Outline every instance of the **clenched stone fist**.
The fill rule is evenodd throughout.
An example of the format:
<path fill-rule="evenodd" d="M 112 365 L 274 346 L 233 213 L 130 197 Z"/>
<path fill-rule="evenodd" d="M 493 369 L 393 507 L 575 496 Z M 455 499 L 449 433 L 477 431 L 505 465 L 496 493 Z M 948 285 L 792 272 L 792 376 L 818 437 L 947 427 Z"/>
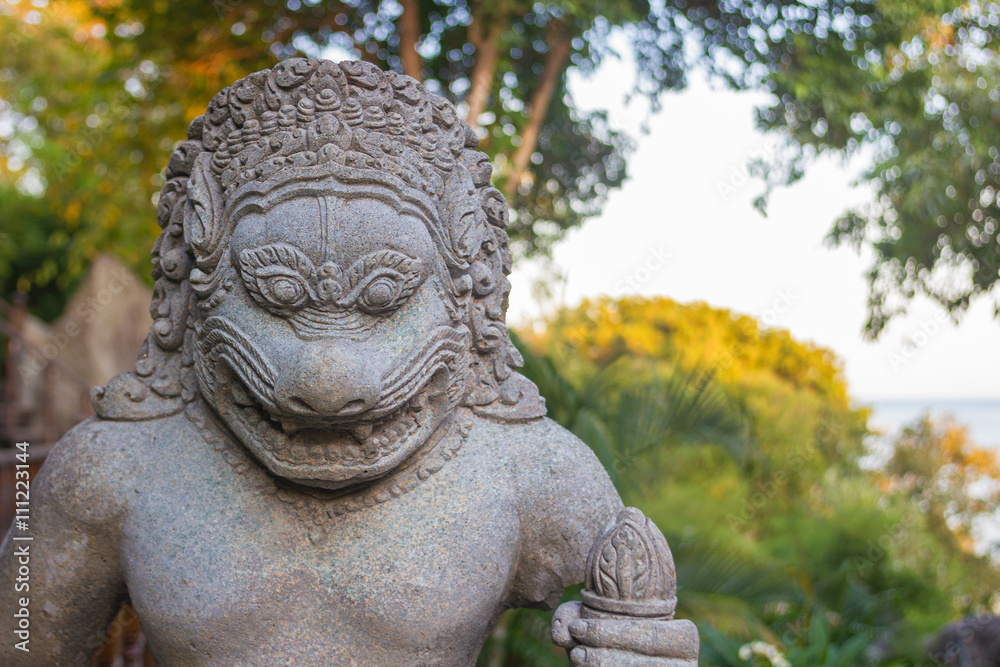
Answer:
<path fill-rule="evenodd" d="M 654 667 L 696 667 L 698 658 L 699 642 L 697 627 L 689 620 L 623 619 L 581 619 L 582 602 L 574 601 L 565 603 L 559 607 L 553 619 L 552 634 L 554 643 L 567 649 L 573 666 Z"/>

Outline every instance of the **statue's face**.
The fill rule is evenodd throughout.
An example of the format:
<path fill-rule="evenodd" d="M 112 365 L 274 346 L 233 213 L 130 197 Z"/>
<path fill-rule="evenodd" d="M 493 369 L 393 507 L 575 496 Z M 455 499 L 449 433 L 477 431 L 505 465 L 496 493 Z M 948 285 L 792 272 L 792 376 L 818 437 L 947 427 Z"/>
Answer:
<path fill-rule="evenodd" d="M 281 203 L 264 213 L 250 213 L 238 220 L 228 249 L 235 270 L 225 299 L 200 322 L 198 354 L 216 386 L 208 397 L 221 417 L 252 453 L 276 475 L 309 485 L 335 489 L 385 475 L 414 453 L 458 403 L 468 354 L 468 330 L 454 321 L 446 306 L 444 270 L 424 222 L 376 199 L 304 196 Z"/>

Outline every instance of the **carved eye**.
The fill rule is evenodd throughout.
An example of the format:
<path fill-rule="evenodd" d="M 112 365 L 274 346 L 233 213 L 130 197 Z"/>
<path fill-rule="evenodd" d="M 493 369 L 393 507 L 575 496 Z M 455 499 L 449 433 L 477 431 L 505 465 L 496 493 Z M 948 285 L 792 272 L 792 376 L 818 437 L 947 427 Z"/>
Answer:
<path fill-rule="evenodd" d="M 419 259 L 409 257 L 393 250 L 384 250 L 369 255 L 355 262 L 347 272 L 348 294 L 335 302 L 342 307 L 349 307 L 355 305 L 361 310 L 372 315 L 381 315 L 392 311 L 403 305 L 416 289 L 422 280 L 421 263 Z"/>
<path fill-rule="evenodd" d="M 241 251 L 240 256 L 240 266 L 242 278 L 248 291 L 256 301 L 276 315 L 285 316 L 302 307 L 315 297 L 310 286 L 310 280 L 314 278 L 315 271 L 310 260 L 296 248 L 285 244 L 272 244 L 263 247 Z"/>
<path fill-rule="evenodd" d="M 373 314 L 384 312 L 392 309 L 395 301 L 400 292 L 400 287 L 404 279 L 403 276 L 394 271 L 386 271 L 373 276 L 363 284 L 358 295 L 357 304 L 361 309 Z"/>
<path fill-rule="evenodd" d="M 260 271 L 257 275 L 260 290 L 263 296 L 275 305 L 282 307 L 296 308 L 305 304 L 309 297 L 308 285 L 300 275 L 292 274 L 277 273 L 269 277 L 263 277 Z"/>

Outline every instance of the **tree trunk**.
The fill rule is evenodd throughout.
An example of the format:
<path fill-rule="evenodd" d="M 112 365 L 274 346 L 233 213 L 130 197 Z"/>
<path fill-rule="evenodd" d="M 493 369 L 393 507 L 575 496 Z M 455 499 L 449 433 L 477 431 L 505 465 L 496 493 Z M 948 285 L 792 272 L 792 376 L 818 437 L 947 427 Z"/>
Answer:
<path fill-rule="evenodd" d="M 417 80 L 422 82 L 422 61 L 416 47 L 420 37 L 420 18 L 418 0 L 400 0 L 402 12 L 397 22 L 397 30 L 400 38 L 399 51 L 403 73 Z"/>
<path fill-rule="evenodd" d="M 509 196 L 517 191 L 536 147 L 541 128 L 544 122 L 548 107 L 562 74 L 571 51 L 571 35 L 560 23 L 551 28 L 549 40 L 549 50 L 546 57 L 541 81 L 531 97 L 529 118 L 520 135 L 521 143 L 512 159 L 512 169 L 504 186 L 505 193 Z"/>
<path fill-rule="evenodd" d="M 493 18 L 487 33 L 483 34 L 481 23 L 482 16 L 474 16 L 473 21 L 469 28 L 469 40 L 476 48 L 476 59 L 470 75 L 470 89 L 466 99 L 468 110 L 466 121 L 473 128 L 478 127 L 478 118 L 485 110 L 488 97 L 493 86 L 499 55 L 499 41 L 503 28 L 503 21 Z"/>

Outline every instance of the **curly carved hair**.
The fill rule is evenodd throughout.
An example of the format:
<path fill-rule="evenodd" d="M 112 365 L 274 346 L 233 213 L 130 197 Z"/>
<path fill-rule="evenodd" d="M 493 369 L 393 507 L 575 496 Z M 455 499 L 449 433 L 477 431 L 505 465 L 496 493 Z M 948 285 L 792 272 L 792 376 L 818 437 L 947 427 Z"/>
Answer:
<path fill-rule="evenodd" d="M 233 230 L 229 214 L 243 198 L 265 190 L 277 181 L 292 182 L 322 172 L 347 187 L 388 189 L 420 210 L 451 277 L 449 309 L 472 331 L 471 372 L 464 403 L 479 413 L 501 419 L 527 419 L 545 414 L 535 386 L 513 370 L 523 362 L 511 342 L 505 322 L 512 259 L 507 238 L 508 206 L 500 191 L 490 185 L 491 167 L 485 154 L 476 150 L 478 139 L 448 101 L 426 91 L 417 80 L 358 61 L 335 62 L 293 58 L 240 80 L 214 97 L 205 113 L 190 124 L 187 136 L 171 154 L 158 203 L 158 221 L 163 230 L 152 250 L 154 289 L 150 311 L 154 321 L 134 369 L 91 391 L 96 414 L 106 419 L 141 420 L 174 414 L 199 395 L 193 367 L 194 323 L 232 288 L 226 249 Z"/>

